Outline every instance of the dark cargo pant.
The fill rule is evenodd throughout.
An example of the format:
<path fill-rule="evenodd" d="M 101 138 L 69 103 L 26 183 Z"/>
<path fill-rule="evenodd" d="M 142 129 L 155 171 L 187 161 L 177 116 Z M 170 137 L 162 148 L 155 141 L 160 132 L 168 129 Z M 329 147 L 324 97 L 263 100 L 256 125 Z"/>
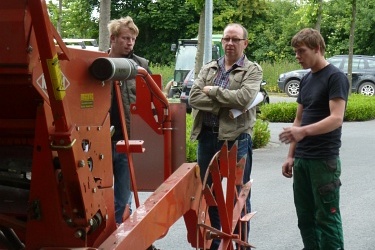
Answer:
<path fill-rule="evenodd" d="M 294 162 L 293 177 L 294 200 L 298 219 L 298 224 L 304 245 L 304 249 L 329 250 L 344 249 L 342 224 L 339 206 L 339 194 L 341 183 L 339 178 L 341 173 L 341 163 L 339 157 L 332 159 L 306 159 L 296 158 Z"/>

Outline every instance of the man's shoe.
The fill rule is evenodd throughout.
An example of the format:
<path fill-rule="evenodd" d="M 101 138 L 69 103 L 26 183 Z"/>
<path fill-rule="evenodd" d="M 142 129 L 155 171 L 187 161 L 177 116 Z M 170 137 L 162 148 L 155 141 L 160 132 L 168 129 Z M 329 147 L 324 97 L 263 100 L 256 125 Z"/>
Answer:
<path fill-rule="evenodd" d="M 145 250 L 159 250 L 161 249 L 157 249 L 154 245 L 152 245 Z"/>

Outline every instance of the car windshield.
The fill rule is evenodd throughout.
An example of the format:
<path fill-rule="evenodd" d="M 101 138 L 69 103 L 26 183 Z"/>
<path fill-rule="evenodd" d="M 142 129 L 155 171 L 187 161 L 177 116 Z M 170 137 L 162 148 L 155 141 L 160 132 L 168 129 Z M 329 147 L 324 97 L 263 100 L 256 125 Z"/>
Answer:
<path fill-rule="evenodd" d="M 191 70 L 193 67 L 194 69 L 195 61 L 195 56 L 197 51 L 197 47 L 195 46 L 181 46 L 178 52 L 176 60 L 176 64 L 175 69 L 178 70 Z"/>

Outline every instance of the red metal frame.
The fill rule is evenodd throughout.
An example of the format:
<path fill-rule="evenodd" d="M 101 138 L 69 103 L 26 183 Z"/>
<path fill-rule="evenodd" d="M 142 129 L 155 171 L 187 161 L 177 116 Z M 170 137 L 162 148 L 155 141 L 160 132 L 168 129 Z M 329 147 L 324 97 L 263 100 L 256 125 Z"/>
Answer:
<path fill-rule="evenodd" d="M 132 107 L 132 113 L 141 117 L 153 130 L 164 137 L 164 181 L 141 206 L 138 199 L 131 154 L 144 152 L 141 140 L 128 140 L 124 114 L 121 118 L 125 137 L 117 146 L 117 150 L 128 154 L 137 208 L 129 218 L 117 228 L 114 217 L 113 179 L 109 113 L 111 89 L 110 82 L 97 80 L 90 74 L 89 69 L 94 60 L 100 57 L 107 57 L 106 53 L 67 48 L 49 20 L 45 0 L 15 0 L 11 1 L 0 1 L 0 36 L 5 38 L 0 40 L 0 105 L 9 108 L 0 110 L 0 156 L 5 155 L 8 150 L 13 152 L 17 157 L 32 161 L 27 208 L 18 210 L 25 212 L 3 211 L 0 206 L 0 227 L 13 230 L 26 249 L 144 249 L 166 234 L 172 225 L 183 215 L 186 224 L 188 241 L 193 247 L 207 249 L 211 241 L 209 235 L 222 238 L 221 249 L 232 249 L 230 242 L 245 243 L 237 240 L 239 236 L 233 234 L 233 226 L 238 222 L 250 184 L 245 184 L 238 198 L 235 185 L 242 185 L 241 165 L 236 163 L 236 148 L 230 151 L 225 146 L 219 156 L 214 159 L 209 169 L 214 181 L 214 186 L 207 189 L 200 178 L 199 167 L 194 163 L 184 163 L 176 171 L 172 171 L 172 117 L 167 99 L 161 90 L 161 76 L 150 76 L 144 68 L 137 67 L 137 101 Z M 206 215 L 206 199 L 209 204 L 218 206 L 224 232 L 219 232 L 211 227 Z M 226 191 L 222 190 L 221 182 L 223 178 L 227 179 Z M 17 32 L 14 37 L 8 35 L 10 26 Z M 31 149 L 30 154 L 18 147 Z M 120 101 L 120 92 L 117 86 L 116 93 Z M 250 219 L 250 214 L 241 220 Z"/>

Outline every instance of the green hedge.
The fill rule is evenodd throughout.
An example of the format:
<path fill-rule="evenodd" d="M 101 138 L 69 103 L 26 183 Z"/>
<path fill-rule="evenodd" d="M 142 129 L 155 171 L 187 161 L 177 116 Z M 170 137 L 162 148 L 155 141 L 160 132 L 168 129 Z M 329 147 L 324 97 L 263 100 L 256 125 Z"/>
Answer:
<path fill-rule="evenodd" d="M 270 131 L 268 125 L 269 122 L 293 123 L 296 114 L 297 102 L 281 102 L 279 103 L 274 103 L 263 105 L 260 109 L 261 112 L 258 116 L 254 129 L 252 138 L 253 140 L 253 149 L 265 147 L 268 143 L 270 139 Z M 348 102 L 346 112 L 344 117 L 344 121 L 363 121 L 375 119 L 375 97 L 364 96 L 359 94 L 350 94 Z M 187 161 L 192 162 L 196 161 L 196 154 L 197 142 L 190 142 L 190 133 L 193 121 L 191 115 L 187 113 L 186 120 L 186 129 Z"/>
<path fill-rule="evenodd" d="M 364 121 L 371 120 L 375 119 L 375 96 L 364 96 L 360 94 L 352 94 L 349 98 L 345 115 L 344 120 L 347 121 Z"/>
<path fill-rule="evenodd" d="M 260 111 L 259 118 L 271 122 L 293 122 L 295 117 L 296 112 L 297 104 L 296 102 L 280 102 L 278 103 L 271 103 L 260 107 Z"/>
<path fill-rule="evenodd" d="M 270 139 L 270 131 L 268 127 L 268 122 L 260 119 L 257 119 L 253 130 L 253 134 L 252 138 L 253 142 L 253 149 L 259 148 L 263 147 L 267 145 Z M 186 117 L 186 152 L 187 162 L 195 162 L 197 159 L 196 155 L 197 147 L 197 141 L 193 142 L 191 142 L 190 138 L 190 134 L 193 123 L 193 120 L 191 114 L 187 114 Z"/>
<path fill-rule="evenodd" d="M 351 94 L 348 100 L 346 112 L 344 117 L 344 121 L 363 121 L 375 119 L 375 96 L 366 96 L 358 94 Z M 278 122 L 293 123 L 297 107 L 297 102 L 281 102 L 279 103 L 273 103 L 266 105 L 262 106 L 260 109 L 261 112 L 259 116 L 261 119 L 266 120 L 270 122 Z"/>

